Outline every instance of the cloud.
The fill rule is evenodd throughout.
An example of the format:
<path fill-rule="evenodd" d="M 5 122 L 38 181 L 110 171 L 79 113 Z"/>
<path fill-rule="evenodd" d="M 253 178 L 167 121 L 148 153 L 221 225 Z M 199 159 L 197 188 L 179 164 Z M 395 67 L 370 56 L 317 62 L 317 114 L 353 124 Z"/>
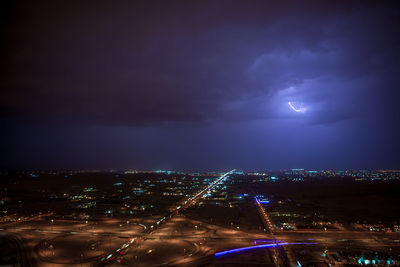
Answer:
<path fill-rule="evenodd" d="M 303 119 L 310 123 L 331 123 L 368 114 L 370 105 L 384 105 L 393 100 L 384 96 L 392 95 L 398 78 L 399 48 L 398 25 L 393 8 L 355 4 L 344 8 L 340 3 L 326 8 L 311 2 L 302 8 L 285 4 L 247 5 L 180 4 L 162 5 L 158 8 L 140 4 L 129 4 L 125 10 L 102 3 L 95 7 L 75 4 L 52 4 L 44 2 L 33 7 L 16 6 L 19 16 L 10 16 L 5 28 L 6 43 L 2 49 L 3 64 L 1 78 L 0 116 L 7 119 L 42 122 L 63 122 L 103 125 L 143 126 L 170 123 L 199 123 L 219 121 L 261 120 L 291 118 L 286 101 L 300 100 L 311 108 Z M 393 111 L 386 107 L 379 110 L 381 117 Z M 294 88 L 291 93 L 284 92 L 288 88 Z"/>

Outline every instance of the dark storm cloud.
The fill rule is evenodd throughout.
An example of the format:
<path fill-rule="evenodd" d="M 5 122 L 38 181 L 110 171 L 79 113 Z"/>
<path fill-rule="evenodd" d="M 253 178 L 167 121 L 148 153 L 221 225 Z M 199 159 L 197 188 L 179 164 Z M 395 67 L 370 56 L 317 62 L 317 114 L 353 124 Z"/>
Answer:
<path fill-rule="evenodd" d="M 276 168 L 398 168 L 399 133 L 400 117 L 397 109 L 399 96 L 399 8 L 396 1 L 325 1 L 135 1 L 3 1 L 0 50 L 0 120 L 2 128 L 0 167 L 33 168 L 170 168 L 193 169 L 230 168 L 265 169 Z M 289 101 L 306 112 L 296 112 L 288 106 Z"/>
<path fill-rule="evenodd" d="M 353 2 L 325 5 L 312 2 L 302 6 L 287 2 L 279 5 L 274 2 L 186 2 L 161 2 L 157 5 L 147 2 L 130 2 L 117 6 L 110 2 L 79 2 L 50 1 L 37 3 L 26 3 L 11 7 L 3 28 L 0 111 L 3 118 L 29 121 L 72 122 L 95 124 L 139 126 L 169 122 L 189 122 L 250 120 L 288 117 L 286 100 L 300 100 L 310 107 L 310 112 L 303 117 L 311 123 L 329 123 L 369 113 L 371 105 L 382 107 L 378 112 L 382 117 L 393 111 L 387 104 L 392 102 L 398 82 L 399 45 L 398 26 L 399 9 L 395 6 Z"/>

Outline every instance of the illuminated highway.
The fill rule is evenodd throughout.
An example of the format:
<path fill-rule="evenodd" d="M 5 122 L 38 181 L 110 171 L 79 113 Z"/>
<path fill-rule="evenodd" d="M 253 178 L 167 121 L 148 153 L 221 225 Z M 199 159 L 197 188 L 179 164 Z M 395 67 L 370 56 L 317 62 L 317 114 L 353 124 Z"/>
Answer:
<path fill-rule="evenodd" d="M 147 211 L 147 216 L 127 215 L 120 217 L 118 213 L 97 218 L 87 217 L 65 217 L 51 213 L 38 216 L 24 217 L 10 216 L 10 221 L 2 223 L 0 230 L 3 242 L 12 248 L 9 253 L 17 253 L 16 260 L 24 266 L 79 266 L 83 267 L 100 266 L 132 266 L 143 267 L 160 265 L 165 266 L 196 266 L 200 265 L 219 266 L 229 266 L 233 264 L 240 266 L 255 266 L 262 264 L 270 266 L 296 266 L 301 263 L 304 267 L 312 260 L 322 263 L 338 265 L 338 261 L 332 258 L 332 254 L 339 255 L 344 248 L 355 253 L 363 253 L 367 251 L 376 251 L 380 253 L 388 251 L 400 251 L 400 235 L 395 232 L 376 232 L 359 228 L 355 230 L 347 227 L 315 228 L 281 228 L 276 226 L 294 218 L 284 218 L 285 210 L 274 213 L 270 212 L 268 200 L 263 199 L 265 192 L 261 191 L 245 194 L 240 176 L 226 183 L 233 170 L 220 176 L 206 177 L 202 180 L 195 177 L 181 182 L 173 181 L 177 185 L 174 189 L 164 177 L 159 179 L 163 189 L 150 191 L 162 196 L 157 201 L 164 200 L 169 203 L 161 208 Z M 183 198 L 178 194 L 172 201 L 163 197 L 162 192 L 170 192 L 169 187 L 178 193 L 187 190 Z M 283 199 L 273 196 L 274 209 L 281 204 L 277 200 Z M 151 211 L 164 210 L 165 214 L 152 216 Z M 145 182 L 150 186 L 154 181 L 149 179 Z M 233 189 L 232 185 L 237 183 L 239 187 Z M 255 224 L 258 220 L 261 218 L 260 224 Z M 115 190 L 121 189 L 119 184 Z M 192 188 L 198 188 L 195 193 Z M 226 199 L 226 193 L 231 195 Z M 195 180 L 194 186 L 190 185 Z"/>
<path fill-rule="evenodd" d="M 263 205 L 257 197 L 255 197 L 255 202 L 261 218 L 265 228 L 268 232 L 274 236 L 274 228 L 268 215 Z"/>
<path fill-rule="evenodd" d="M 273 224 L 272 223 L 263 205 L 260 200 L 256 197 L 255 196 L 255 200 L 256 206 L 258 210 L 262 221 L 266 230 L 272 235 L 274 244 L 271 246 L 273 253 L 273 259 L 276 266 L 280 266 L 282 262 L 284 264 L 285 264 L 287 257 L 285 250 L 280 248 L 280 244 L 277 241 L 275 237 Z"/>
<path fill-rule="evenodd" d="M 288 231 L 284 232 L 276 231 L 276 241 L 263 233 L 251 233 L 226 228 L 191 219 L 180 214 L 173 218 L 165 225 L 151 234 L 143 232 L 143 227 L 138 224 L 131 230 L 122 232 L 117 230 L 123 221 L 115 219 L 98 223 L 93 230 L 91 226 L 83 227 L 85 223 L 62 221 L 54 220 L 54 226 L 47 221 L 42 220 L 22 226 L 14 226 L 7 229 L 8 232 L 22 237 L 23 240 L 34 240 L 39 243 L 37 252 L 28 255 L 27 259 L 33 258 L 35 262 L 39 262 L 39 266 L 49 266 L 47 264 L 63 264 L 68 267 L 77 264 L 81 266 L 92 266 L 91 255 L 101 255 L 116 248 L 121 247 L 121 238 L 128 240 L 133 236 L 139 239 L 147 240 L 132 249 L 133 242 L 129 251 L 127 247 L 118 251 L 119 255 L 125 254 L 110 261 L 117 267 L 117 261 L 122 260 L 121 265 L 126 266 L 147 266 L 165 264 L 176 265 L 182 263 L 183 266 L 193 266 L 205 262 L 231 262 L 254 253 L 259 253 L 260 261 L 264 260 L 266 264 L 271 264 L 270 257 L 265 258 L 266 254 L 272 253 L 275 246 L 256 249 L 260 252 L 249 249 L 239 253 L 227 253 L 226 256 L 214 257 L 215 253 L 240 248 L 251 246 L 252 242 L 256 245 L 266 245 L 275 242 L 279 244 L 281 249 L 286 247 L 280 243 L 302 243 L 288 246 L 288 251 L 310 249 L 305 243 L 319 243 L 311 246 L 317 250 L 323 247 L 336 247 L 341 248 L 345 246 L 358 247 L 363 244 L 367 247 L 394 249 L 400 246 L 395 233 L 390 234 L 344 231 L 310 231 L 306 232 Z M 83 258 L 76 249 L 85 247 L 84 243 L 90 246 L 91 242 L 98 242 L 100 246 L 93 250 L 89 248 L 83 251 Z M 76 242 L 76 248 L 67 246 L 66 242 Z M 298 255 L 293 254 L 294 258 L 298 260 Z M 23 254 L 25 250 L 19 249 Z M 54 249 L 48 248 L 54 245 Z M 149 222 L 141 221 L 146 224 Z"/>
<path fill-rule="evenodd" d="M 145 234 L 152 235 L 159 227 L 169 221 L 174 215 L 178 214 L 180 210 L 184 210 L 193 205 L 201 198 L 205 195 L 209 193 L 219 184 L 227 179 L 231 173 L 235 171 L 235 169 L 226 173 L 210 184 L 193 195 L 186 200 L 180 205 L 176 207 L 169 213 L 163 217 L 158 220 L 147 229 L 142 232 Z M 147 239 L 142 237 L 143 238 L 130 238 L 128 242 L 125 243 L 113 253 L 111 253 L 105 257 L 104 256 L 98 264 L 98 266 L 104 266 L 112 263 L 115 261 L 120 262 L 122 257 L 128 250 L 131 245 L 134 244 L 138 245 L 138 244 L 143 242 Z"/>
<path fill-rule="evenodd" d="M 3 228 L 6 228 L 14 225 L 26 222 L 33 221 L 37 220 L 41 218 L 51 216 L 55 214 L 51 212 L 48 213 L 42 214 L 40 214 L 28 217 L 22 219 L 18 218 L 20 219 L 14 221 L 1 224 L 2 229 Z"/>

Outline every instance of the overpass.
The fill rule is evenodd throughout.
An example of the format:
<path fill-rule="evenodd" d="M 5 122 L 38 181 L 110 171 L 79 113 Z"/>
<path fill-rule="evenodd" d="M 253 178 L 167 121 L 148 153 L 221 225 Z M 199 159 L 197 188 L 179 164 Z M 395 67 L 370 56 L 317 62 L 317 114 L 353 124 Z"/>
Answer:
<path fill-rule="evenodd" d="M 158 220 L 148 228 L 144 230 L 143 234 L 151 235 L 162 225 L 169 221 L 170 219 L 181 211 L 186 209 L 193 205 L 200 199 L 210 192 L 218 185 L 224 181 L 236 170 L 234 169 L 224 174 L 208 185 L 204 188 L 194 194 L 184 201 L 178 206 L 174 208 L 167 214 Z M 149 237 L 143 238 L 132 238 L 126 243 L 112 253 L 101 259 L 99 263 L 95 264 L 95 266 L 105 266 L 112 263 L 118 259 L 120 259 L 122 256 L 121 252 L 125 251 L 126 252 L 129 247 L 135 244 L 138 244 L 145 241 Z"/>
<path fill-rule="evenodd" d="M 277 242 L 274 232 L 274 227 L 263 205 L 257 197 L 255 197 L 255 203 L 261 219 L 263 223 L 264 227 L 264 228 L 267 232 L 273 236 L 272 242 L 274 243 L 269 246 L 272 250 L 272 257 L 274 262 L 276 266 L 292 266 L 287 262 L 290 261 L 290 260 L 283 246 L 282 247 L 283 243 Z"/>

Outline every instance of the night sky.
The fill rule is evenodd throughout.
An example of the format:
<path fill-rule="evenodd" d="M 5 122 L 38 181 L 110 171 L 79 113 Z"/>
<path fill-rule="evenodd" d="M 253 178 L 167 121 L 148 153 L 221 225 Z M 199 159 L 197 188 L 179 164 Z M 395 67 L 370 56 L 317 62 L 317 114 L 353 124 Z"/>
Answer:
<path fill-rule="evenodd" d="M 246 170 L 262 170 L 292 168 L 323 169 L 400 169 L 400 64 L 400 5 L 393 1 L 138 1 L 52 1 L 5 1 L 1 4 L 0 77 L 1 169 L 166 169 L 203 170 L 236 168 Z"/>

